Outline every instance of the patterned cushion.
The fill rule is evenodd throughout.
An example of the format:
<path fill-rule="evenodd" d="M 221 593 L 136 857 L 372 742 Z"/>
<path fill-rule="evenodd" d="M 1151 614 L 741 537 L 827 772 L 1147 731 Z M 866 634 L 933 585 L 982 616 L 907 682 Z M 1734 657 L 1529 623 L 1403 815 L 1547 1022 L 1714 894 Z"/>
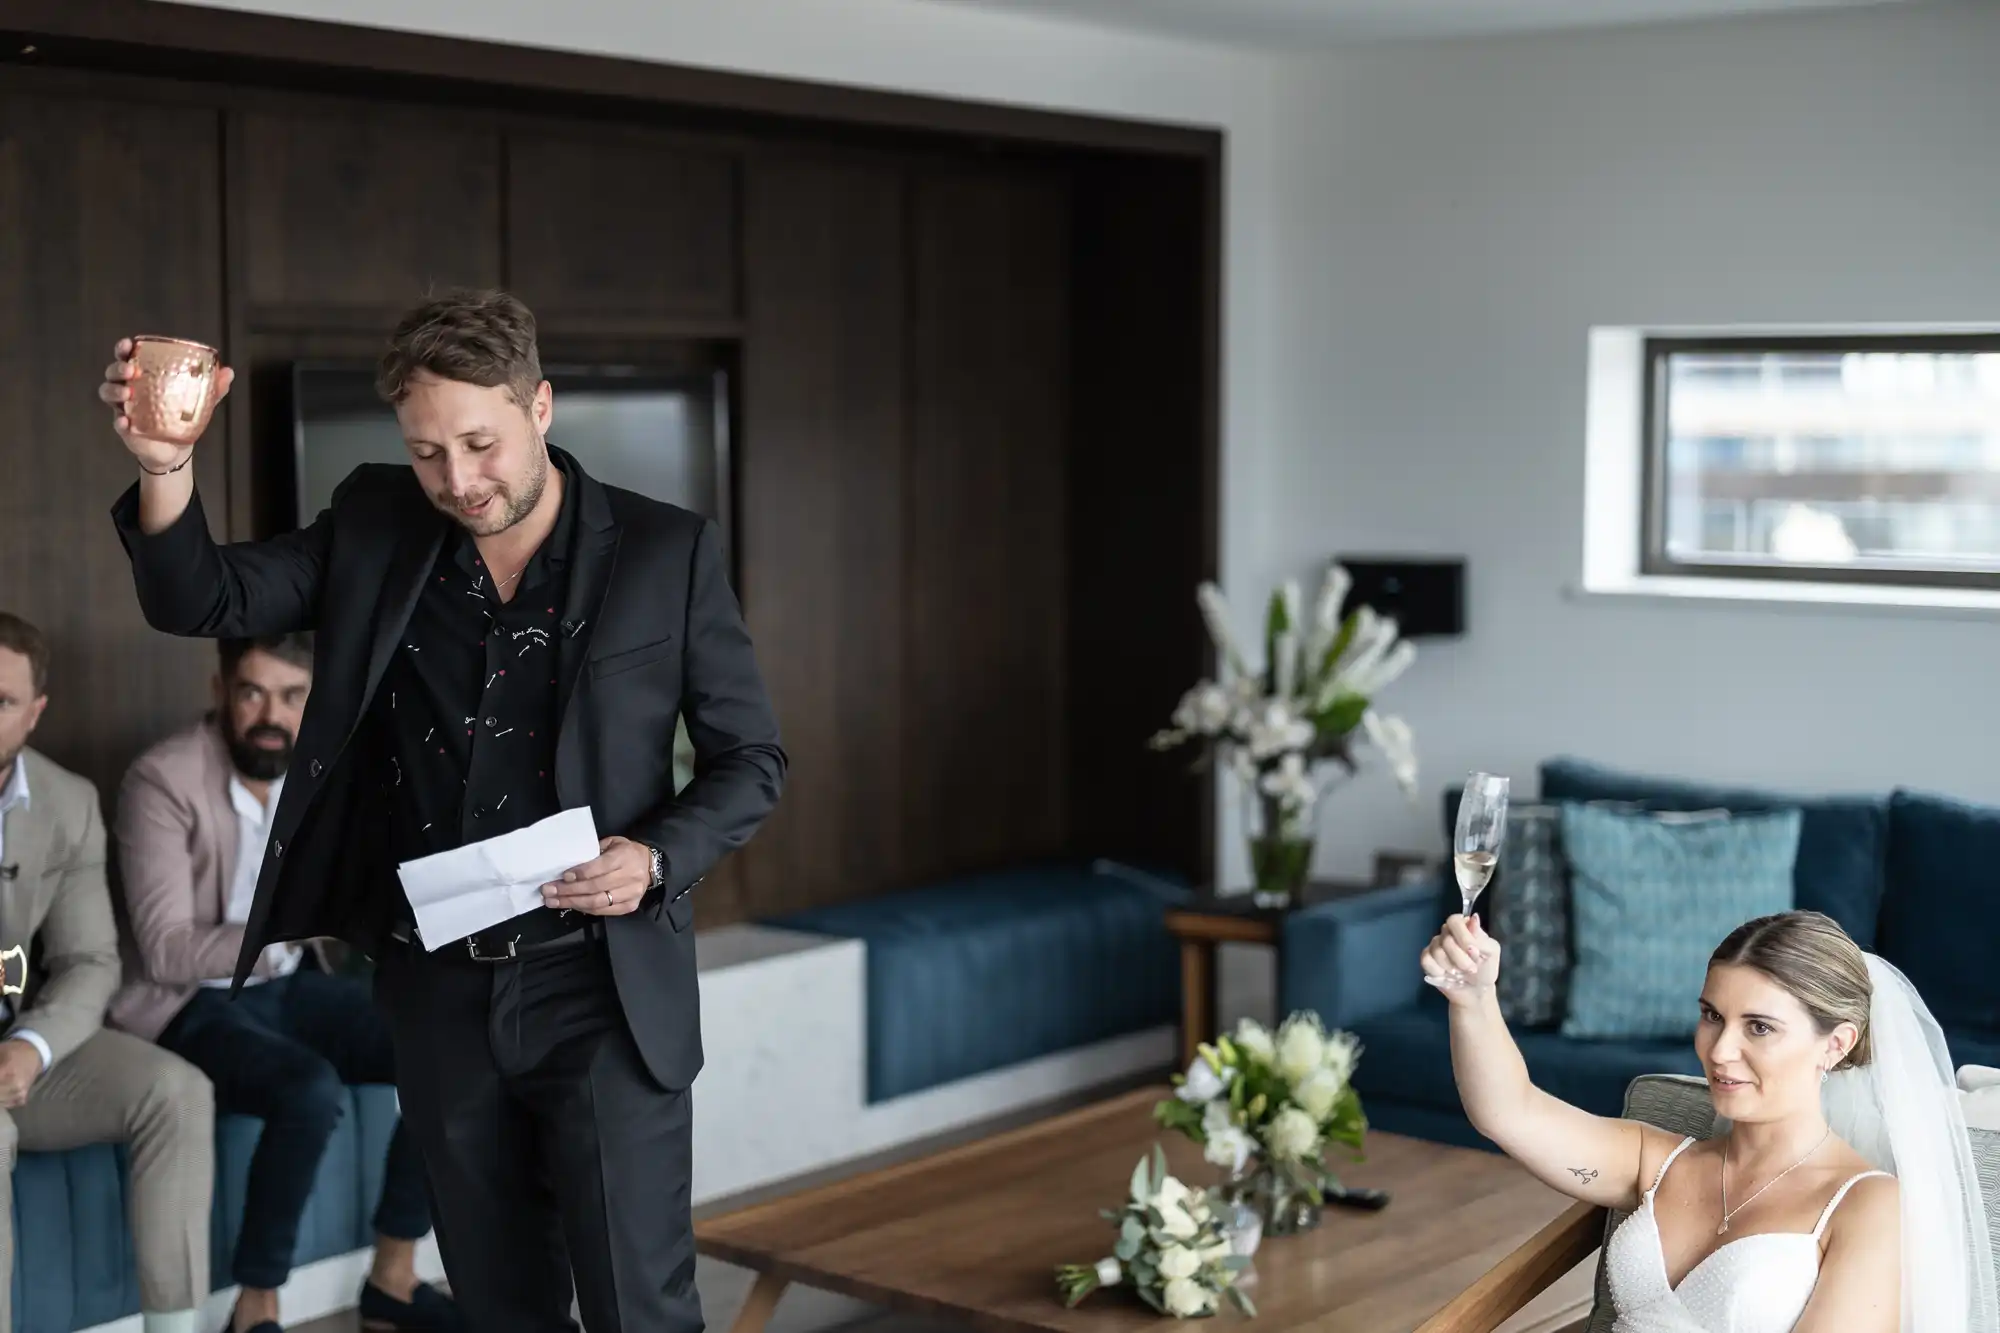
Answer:
<path fill-rule="evenodd" d="M 1794 873 L 1796 906 L 1829 914 L 1863 949 L 1875 949 L 1877 918 L 1885 897 L 1884 861 L 1890 834 L 1888 798 L 1879 796 L 1800 796 L 1749 788 L 1730 787 L 1626 773 L 1572 758 L 1551 758 L 1540 767 L 1540 799 L 1545 802 L 1630 801 L 1656 811 L 1693 811 L 1720 807 L 1736 813 L 1797 809 L 1804 812 Z"/>
<path fill-rule="evenodd" d="M 1562 810 L 1562 839 L 1571 870 L 1576 963 L 1562 1033 L 1569 1037 L 1664 1037 L 1690 1034 L 1709 954 L 1742 921 L 1793 907 L 1793 870 L 1802 816 L 1795 810 L 1680 822 L 1568 803 Z"/>
<path fill-rule="evenodd" d="M 1483 905 L 1476 904 L 1488 929 L 1506 951 L 1496 992 L 1504 1017 L 1513 1025 L 1538 1029 L 1556 1024 L 1564 1014 L 1571 963 L 1569 881 L 1560 841 L 1561 815 L 1558 806 L 1528 805 L 1512 807 L 1495 877 Z"/>

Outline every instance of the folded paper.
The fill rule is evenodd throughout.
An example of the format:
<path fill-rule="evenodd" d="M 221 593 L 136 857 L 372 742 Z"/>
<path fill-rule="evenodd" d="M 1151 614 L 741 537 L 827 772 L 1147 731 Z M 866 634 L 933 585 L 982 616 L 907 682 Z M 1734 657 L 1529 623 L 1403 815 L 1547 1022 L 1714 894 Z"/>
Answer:
<path fill-rule="evenodd" d="M 599 856 L 599 840 L 590 808 L 582 805 L 509 833 L 404 863 L 398 866 L 398 875 L 411 906 L 424 945 L 431 951 L 542 906 L 541 885 L 560 880 L 563 873 Z"/>

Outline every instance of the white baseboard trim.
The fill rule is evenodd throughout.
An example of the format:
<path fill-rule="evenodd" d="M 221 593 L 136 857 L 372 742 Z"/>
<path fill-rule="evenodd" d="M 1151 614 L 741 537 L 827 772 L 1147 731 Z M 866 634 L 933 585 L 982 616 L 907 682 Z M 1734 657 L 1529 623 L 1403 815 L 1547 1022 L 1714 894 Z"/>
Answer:
<path fill-rule="evenodd" d="M 370 1268 L 373 1254 L 366 1249 L 333 1256 L 295 1269 L 279 1296 L 283 1322 L 288 1326 L 305 1323 L 355 1307 L 359 1290 Z M 237 1297 L 235 1286 L 212 1293 L 204 1303 L 200 1327 L 204 1330 L 225 1327 Z M 444 1275 L 434 1236 L 428 1236 L 419 1243 L 416 1261 L 418 1276 L 425 1281 L 439 1282 Z M 137 1314 L 88 1328 L 80 1333 L 143 1333 L 143 1318 Z"/>

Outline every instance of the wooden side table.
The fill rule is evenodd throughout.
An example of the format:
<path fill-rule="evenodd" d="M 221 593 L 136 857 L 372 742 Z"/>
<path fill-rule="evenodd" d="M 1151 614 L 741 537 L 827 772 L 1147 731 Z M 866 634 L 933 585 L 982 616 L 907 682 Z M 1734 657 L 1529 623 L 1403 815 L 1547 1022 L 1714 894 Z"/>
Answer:
<path fill-rule="evenodd" d="M 1187 903 L 1167 909 L 1164 919 L 1166 927 L 1181 943 L 1183 1010 L 1181 1029 L 1181 1064 L 1184 1069 L 1197 1057 L 1199 1044 L 1214 1037 L 1217 1005 L 1216 947 L 1223 943 L 1253 944 L 1277 949 L 1277 995 L 1282 996 L 1283 955 L 1280 946 L 1285 918 L 1290 912 L 1322 902 L 1368 892 L 1380 886 L 1362 881 L 1317 880 L 1308 883 L 1303 893 L 1286 908 L 1262 908 L 1255 905 L 1249 893 L 1218 895 L 1205 886 Z"/>

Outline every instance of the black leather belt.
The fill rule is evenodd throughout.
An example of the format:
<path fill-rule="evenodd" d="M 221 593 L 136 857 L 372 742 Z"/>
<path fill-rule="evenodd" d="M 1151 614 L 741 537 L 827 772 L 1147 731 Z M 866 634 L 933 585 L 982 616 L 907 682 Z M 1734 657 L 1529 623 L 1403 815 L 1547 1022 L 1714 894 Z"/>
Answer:
<path fill-rule="evenodd" d="M 420 934 L 412 923 L 401 923 L 392 931 L 391 938 L 422 955 L 492 965 L 577 947 L 604 939 L 603 921 L 595 917 L 579 916 L 563 928 L 553 931 L 545 924 L 496 927 L 430 951 L 423 944 Z"/>

